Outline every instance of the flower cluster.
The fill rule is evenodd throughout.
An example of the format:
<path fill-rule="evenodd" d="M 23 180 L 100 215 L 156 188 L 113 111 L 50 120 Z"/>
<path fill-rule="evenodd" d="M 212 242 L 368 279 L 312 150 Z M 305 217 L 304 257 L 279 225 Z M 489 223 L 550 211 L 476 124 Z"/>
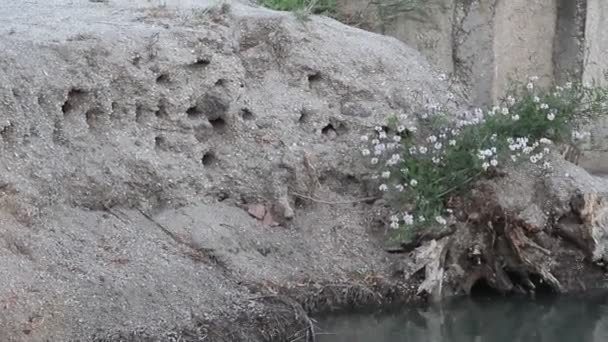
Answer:
<path fill-rule="evenodd" d="M 474 181 L 485 175 L 491 176 L 490 170 L 515 162 L 526 162 L 546 170 L 550 169 L 551 150 L 556 143 L 580 142 L 590 134 L 576 130 L 579 117 L 597 113 L 599 108 L 607 108 L 608 91 L 600 88 L 589 89 L 572 83 L 543 92 L 535 83 L 537 78 L 532 77 L 526 85 L 507 97 L 498 104 L 486 110 L 478 108 L 455 115 L 447 115 L 441 112 L 442 106 L 435 104 L 426 106 L 423 113 L 411 118 L 407 115 L 392 116 L 387 126 L 376 126 L 373 134 L 360 137 L 366 145 L 360 152 L 378 172 L 371 177 L 378 181 L 378 189 L 390 199 L 395 213 L 390 216 L 390 227 L 399 232 L 408 232 L 430 225 L 447 225 L 451 220 L 451 209 L 445 206 L 450 196 L 468 190 Z"/>

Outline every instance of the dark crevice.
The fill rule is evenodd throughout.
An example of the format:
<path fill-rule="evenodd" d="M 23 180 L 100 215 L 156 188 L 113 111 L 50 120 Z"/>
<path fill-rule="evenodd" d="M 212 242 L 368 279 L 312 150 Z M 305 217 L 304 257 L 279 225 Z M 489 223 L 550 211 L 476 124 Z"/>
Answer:
<path fill-rule="evenodd" d="M 202 68 L 208 66 L 211 62 L 210 58 L 204 57 L 200 57 L 193 63 L 189 65 L 192 68 Z"/>
<path fill-rule="evenodd" d="M 213 165 L 216 163 L 217 159 L 215 156 L 216 155 L 212 152 L 206 152 L 203 156 L 201 160 L 201 162 L 204 166 L 208 167 Z"/>
<path fill-rule="evenodd" d="M 170 83 L 171 81 L 169 74 L 163 73 L 156 78 L 156 82 L 157 84 L 161 84 L 165 85 Z"/>
<path fill-rule="evenodd" d="M 332 124 L 328 124 L 321 130 L 322 134 L 327 135 L 325 136 L 332 135 L 337 135 L 337 132 Z"/>
<path fill-rule="evenodd" d="M 483 278 L 478 279 L 471 288 L 470 293 L 471 298 L 487 298 L 496 297 L 501 295 L 501 293 L 490 285 L 486 279 L 482 277 Z"/>
<path fill-rule="evenodd" d="M 307 78 L 309 83 L 311 86 L 315 83 L 317 83 L 321 81 L 322 80 L 322 76 L 320 72 L 316 72 L 312 74 L 309 74 Z"/>
<path fill-rule="evenodd" d="M 199 117 L 203 116 L 203 114 L 201 110 L 199 110 L 197 106 L 193 106 L 193 107 L 188 108 L 186 112 L 188 117 L 188 118 L 193 119 L 201 118 Z"/>
<path fill-rule="evenodd" d="M 165 137 L 161 136 L 157 136 L 156 138 L 155 136 L 155 148 L 161 150 L 167 149 L 166 148 L 166 141 Z"/>
<path fill-rule="evenodd" d="M 253 120 L 255 117 L 253 113 L 247 108 L 242 108 L 240 111 L 240 116 L 245 120 Z"/>
<path fill-rule="evenodd" d="M 223 118 L 219 117 L 219 118 L 209 120 L 210 124 L 212 125 L 214 129 L 222 131 L 225 130 L 226 126 L 227 126 L 226 122 Z"/>
<path fill-rule="evenodd" d="M 75 110 L 78 106 L 82 104 L 84 98 L 88 93 L 78 88 L 73 88 L 68 92 L 67 99 L 62 106 L 62 111 L 64 115 L 69 113 Z"/>

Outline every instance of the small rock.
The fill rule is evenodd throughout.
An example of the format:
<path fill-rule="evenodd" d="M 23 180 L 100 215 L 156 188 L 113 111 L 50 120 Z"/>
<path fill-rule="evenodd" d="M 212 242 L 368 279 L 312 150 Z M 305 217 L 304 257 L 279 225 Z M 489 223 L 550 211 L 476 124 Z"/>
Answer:
<path fill-rule="evenodd" d="M 274 218 L 271 212 L 270 211 L 266 211 L 266 213 L 264 217 L 262 222 L 264 225 L 271 226 L 277 226 L 278 224 L 274 219 Z"/>
<path fill-rule="evenodd" d="M 263 220 L 265 218 L 267 211 L 265 206 L 260 204 L 256 204 L 254 205 L 250 205 L 248 208 L 248 213 L 255 218 L 259 220 Z"/>

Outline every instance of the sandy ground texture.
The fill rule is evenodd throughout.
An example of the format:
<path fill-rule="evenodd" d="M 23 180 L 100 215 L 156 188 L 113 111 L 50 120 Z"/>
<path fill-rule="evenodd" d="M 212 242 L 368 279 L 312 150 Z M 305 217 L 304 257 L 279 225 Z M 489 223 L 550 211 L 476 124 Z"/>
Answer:
<path fill-rule="evenodd" d="M 3 341 L 124 341 L 275 340 L 306 339 L 313 332 L 305 313 L 362 303 L 394 302 L 409 297 L 411 289 L 391 278 L 389 256 L 382 249 L 386 234 L 383 213 L 358 199 L 376 195 L 368 187 L 356 144 L 358 137 L 391 114 L 409 113 L 429 102 L 443 102 L 447 87 L 419 53 L 396 40 L 348 27 L 330 19 L 314 17 L 304 23 L 289 15 L 239 4 L 207 6 L 207 1 L 168 0 L 165 7 L 154 1 L 3 0 L 0 4 L 0 333 Z"/>

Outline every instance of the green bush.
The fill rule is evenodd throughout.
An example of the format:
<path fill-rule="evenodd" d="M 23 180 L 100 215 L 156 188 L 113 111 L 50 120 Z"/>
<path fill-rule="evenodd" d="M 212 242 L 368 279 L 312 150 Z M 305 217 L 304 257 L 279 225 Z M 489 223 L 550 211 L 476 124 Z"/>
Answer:
<path fill-rule="evenodd" d="M 517 86 L 498 106 L 485 110 L 479 108 L 458 117 L 441 112 L 437 106 L 432 106 L 427 113 L 420 115 L 416 124 L 406 115 L 390 118 L 386 127 L 376 127 L 374 134 L 361 137 L 365 144 L 362 153 L 375 169 L 374 178 L 379 180 L 378 188 L 388 200 L 394 213 L 389 219 L 398 240 L 408 240 L 423 229 L 447 224 L 451 218 L 451 209 L 446 204 L 451 196 L 463 194 L 481 177 L 493 174 L 498 169 L 510 163 L 525 162 L 535 164 L 542 170 L 550 170 L 551 149 L 558 143 L 578 143 L 588 135 L 578 131 L 581 124 L 598 115 L 606 112 L 608 100 L 608 90 L 600 87 L 585 87 L 580 84 L 567 83 L 564 87 L 554 87 L 548 91 L 537 90 L 532 80 L 527 84 Z"/>
<path fill-rule="evenodd" d="M 336 0 L 262 0 L 261 4 L 266 7 L 276 10 L 285 11 L 295 11 L 293 12 L 304 11 L 313 14 L 325 14 L 327 15 L 336 13 Z"/>

